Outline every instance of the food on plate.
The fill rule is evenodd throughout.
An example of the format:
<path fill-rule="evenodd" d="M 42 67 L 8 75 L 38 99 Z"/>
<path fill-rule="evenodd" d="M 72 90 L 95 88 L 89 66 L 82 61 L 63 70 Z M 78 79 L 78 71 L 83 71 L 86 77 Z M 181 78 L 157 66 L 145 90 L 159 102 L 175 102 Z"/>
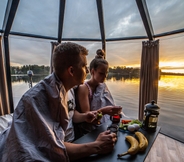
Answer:
<path fill-rule="evenodd" d="M 137 119 L 131 120 L 123 119 L 120 124 L 119 129 L 120 127 L 120 130 L 133 132 L 139 130 L 139 129 L 141 126 L 142 125 L 141 121 L 140 121 Z"/>
<path fill-rule="evenodd" d="M 127 151 L 127 152 L 120 154 L 118 154 L 118 157 L 120 157 L 128 154 L 133 155 L 135 155 L 139 150 L 139 144 L 136 138 L 132 136 L 129 135 L 124 138 L 130 143 L 130 147 Z"/>
<path fill-rule="evenodd" d="M 135 124 L 139 124 L 141 127 L 142 123 L 142 122 L 137 119 L 135 119 L 133 120 L 127 124 L 132 124 L 130 125 Z"/>
<path fill-rule="evenodd" d="M 134 125 L 128 125 L 127 127 L 128 131 L 133 132 L 135 131 L 135 129 Z"/>
<path fill-rule="evenodd" d="M 133 120 L 123 119 L 122 118 L 122 122 L 121 120 L 122 124 L 127 124 Z"/>
<path fill-rule="evenodd" d="M 102 119 L 103 115 L 101 111 L 97 111 L 97 113 L 96 117 L 98 121 L 97 125 L 98 124 L 102 123 L 99 121 Z"/>
<path fill-rule="evenodd" d="M 136 137 L 138 138 L 139 144 L 139 151 L 143 152 L 144 151 L 145 151 L 148 145 L 148 141 L 146 137 L 144 136 L 145 135 L 140 132 L 135 132 Z"/>
<path fill-rule="evenodd" d="M 135 128 L 135 130 L 139 130 L 140 126 L 139 124 L 133 124 L 133 125 Z"/>
<path fill-rule="evenodd" d="M 126 150 L 128 151 L 121 154 L 118 154 L 118 156 L 119 158 L 123 156 L 128 154 L 133 155 L 138 154 L 136 153 L 145 151 L 148 145 L 148 141 L 146 137 L 145 137 L 143 133 L 137 131 L 136 133 L 135 131 L 135 137 L 136 135 L 137 139 L 133 136 L 128 135 L 124 138 L 130 143 L 130 146 L 128 150 Z"/>

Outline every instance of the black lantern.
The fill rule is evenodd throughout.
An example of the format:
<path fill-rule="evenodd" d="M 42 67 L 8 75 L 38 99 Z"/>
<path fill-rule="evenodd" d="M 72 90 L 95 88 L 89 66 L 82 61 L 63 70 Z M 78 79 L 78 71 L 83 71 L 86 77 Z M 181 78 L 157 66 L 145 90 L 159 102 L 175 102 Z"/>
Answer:
<path fill-rule="evenodd" d="M 144 116 L 142 126 L 143 129 L 147 131 L 154 131 L 152 132 L 156 131 L 158 119 L 159 111 L 160 107 L 156 104 L 155 103 L 154 99 L 153 101 L 152 99 L 151 103 L 146 104 L 145 107 L 144 112 Z"/>

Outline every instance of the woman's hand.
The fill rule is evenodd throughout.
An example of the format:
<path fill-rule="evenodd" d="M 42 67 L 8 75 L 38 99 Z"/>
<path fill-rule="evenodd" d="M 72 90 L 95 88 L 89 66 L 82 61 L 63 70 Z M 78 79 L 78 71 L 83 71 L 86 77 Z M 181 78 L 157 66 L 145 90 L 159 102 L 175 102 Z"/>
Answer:
<path fill-rule="evenodd" d="M 103 114 L 107 114 L 111 116 L 117 115 L 121 113 L 122 109 L 122 107 L 120 106 L 107 106 L 100 109 L 100 110 Z"/>
<path fill-rule="evenodd" d="M 94 123 L 92 124 L 98 125 L 102 123 L 100 121 L 103 116 L 102 112 L 98 110 L 99 111 L 91 111 L 84 114 L 86 114 L 86 118 L 85 121 L 89 123 Z"/>
<path fill-rule="evenodd" d="M 91 123 L 95 121 L 96 119 L 97 111 L 91 111 L 84 113 L 86 114 L 85 121 L 89 123 Z"/>

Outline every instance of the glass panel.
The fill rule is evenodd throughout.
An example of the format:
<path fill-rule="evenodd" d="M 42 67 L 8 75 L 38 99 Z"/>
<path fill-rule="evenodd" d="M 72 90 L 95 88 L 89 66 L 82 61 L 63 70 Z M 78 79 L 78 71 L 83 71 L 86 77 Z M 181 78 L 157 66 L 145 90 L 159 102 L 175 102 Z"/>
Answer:
<path fill-rule="evenodd" d="M 106 38 L 117 38 L 135 36 L 147 36 L 143 25 L 142 20 L 139 13 L 135 0 L 128 0 L 130 1 L 124 0 L 103 0 L 104 18 L 105 28 Z"/>
<path fill-rule="evenodd" d="M 32 85 L 33 86 L 47 75 L 49 74 L 50 59 L 51 51 L 51 46 L 50 41 L 45 40 L 41 39 L 35 39 L 23 37 L 14 36 L 10 36 L 10 62 L 12 78 L 12 86 L 14 103 L 14 107 L 16 106 L 21 96 L 30 88 L 30 84 L 29 79 L 27 74 L 27 70 L 32 70 L 34 74 L 32 80 L 33 80 Z"/>
<path fill-rule="evenodd" d="M 183 109 L 184 93 L 184 47 L 182 42 L 184 42 L 184 33 L 182 34 L 181 34 L 170 36 L 160 38 L 160 67 L 162 71 L 159 82 L 158 101 L 158 103 L 160 107 L 159 124 L 162 127 L 161 132 L 181 141 L 184 141 L 183 131 L 184 129 L 183 121 L 184 113 Z"/>
<path fill-rule="evenodd" d="M 107 60 L 109 60 L 110 67 L 111 66 L 120 66 L 135 67 L 140 67 L 141 52 L 142 48 L 142 41 L 144 40 L 129 40 L 131 41 L 127 41 L 109 42 L 107 44 Z"/>
<path fill-rule="evenodd" d="M 182 29 L 184 26 L 184 11 L 183 13 L 184 5 L 184 1 L 182 0 L 174 0 L 176 1 L 170 0 L 146 0 L 148 8 L 154 31 L 154 34 L 158 34 L 175 30 L 180 29 Z"/>
<path fill-rule="evenodd" d="M 97 11 L 96 2 L 95 0 L 85 1 L 87 0 L 67 0 L 66 3 L 65 14 L 63 30 L 63 38 L 101 38 L 99 24 Z"/>
<path fill-rule="evenodd" d="M 88 50 L 87 61 L 88 67 L 89 65 L 93 58 L 94 59 L 96 55 L 96 50 L 98 49 L 102 49 L 102 43 L 100 42 L 94 42 L 86 41 L 88 42 L 78 41 L 73 41 L 73 42 L 83 46 Z"/>
<path fill-rule="evenodd" d="M 162 37 L 160 39 L 160 63 L 159 65 L 162 71 L 162 72 L 175 73 L 184 73 L 184 47 L 182 43 L 180 42 L 184 42 L 184 33 L 180 34 L 177 34 L 172 36 Z"/>
<path fill-rule="evenodd" d="M 19 3 L 19 4 L 12 27 L 11 31 L 18 32 L 33 34 L 45 36 L 49 36 L 56 37 L 58 32 L 58 22 L 59 4 L 59 0 L 30 0 L 21 0 Z"/>
<path fill-rule="evenodd" d="M 0 0 L 0 31 L 2 29 L 4 18 L 7 4 L 7 0 Z"/>
<path fill-rule="evenodd" d="M 121 105 L 123 108 L 123 112 L 128 116 L 136 119 L 138 118 L 139 90 L 139 73 L 141 57 L 142 44 L 142 40 L 135 40 L 133 41 L 108 42 L 107 45 L 107 59 L 112 69 L 115 65 L 116 67 L 116 73 L 114 73 L 109 70 L 110 72 L 108 77 L 109 79 L 107 83 L 108 86 L 114 98 L 115 102 L 117 105 Z M 117 65 L 119 67 L 119 71 L 117 67 Z"/>

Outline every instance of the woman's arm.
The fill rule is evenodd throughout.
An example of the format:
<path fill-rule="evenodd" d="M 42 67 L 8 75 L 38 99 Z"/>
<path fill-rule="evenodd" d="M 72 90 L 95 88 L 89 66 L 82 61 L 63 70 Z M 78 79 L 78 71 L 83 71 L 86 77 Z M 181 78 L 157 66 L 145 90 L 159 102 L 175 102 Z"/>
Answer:
<path fill-rule="evenodd" d="M 107 107 L 100 108 L 99 111 L 101 111 L 103 115 L 106 114 L 110 115 L 111 116 L 120 114 L 122 110 L 122 107 L 120 106 L 105 106 Z"/>
<path fill-rule="evenodd" d="M 77 97 L 80 107 L 82 113 L 85 113 L 90 111 L 90 106 L 88 94 L 89 94 L 88 89 L 86 86 L 87 85 L 82 84 L 84 85 L 80 85 L 78 88 Z"/>
<path fill-rule="evenodd" d="M 76 123 L 86 122 L 90 123 L 96 119 L 96 116 L 97 112 L 95 111 L 93 111 L 85 113 L 80 113 L 76 110 L 75 109 L 74 114 L 72 120 L 75 124 Z"/>

